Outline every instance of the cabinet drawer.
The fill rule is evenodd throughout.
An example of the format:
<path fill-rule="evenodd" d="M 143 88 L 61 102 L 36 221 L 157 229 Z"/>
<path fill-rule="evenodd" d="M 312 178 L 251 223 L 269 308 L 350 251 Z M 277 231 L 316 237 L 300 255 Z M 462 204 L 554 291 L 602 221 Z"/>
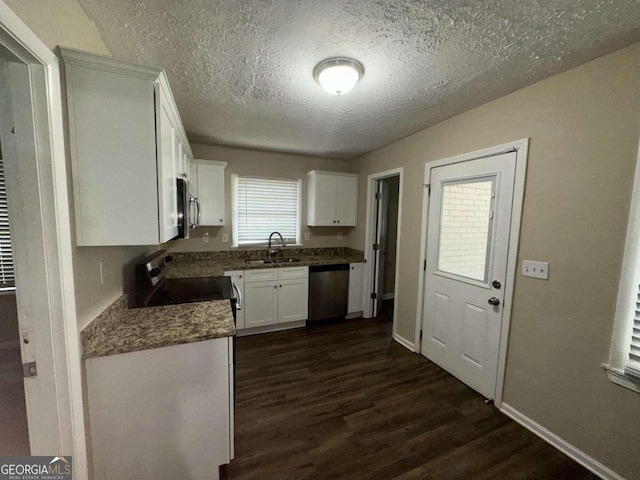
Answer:
<path fill-rule="evenodd" d="M 305 266 L 299 267 L 284 267 L 278 269 L 278 279 L 281 280 L 296 279 L 307 278 L 309 273 L 309 267 Z"/>
<path fill-rule="evenodd" d="M 278 279 L 278 269 L 274 268 L 270 268 L 268 269 L 247 270 L 243 273 L 245 273 L 245 283 L 249 283 L 256 282 L 276 280 Z"/>

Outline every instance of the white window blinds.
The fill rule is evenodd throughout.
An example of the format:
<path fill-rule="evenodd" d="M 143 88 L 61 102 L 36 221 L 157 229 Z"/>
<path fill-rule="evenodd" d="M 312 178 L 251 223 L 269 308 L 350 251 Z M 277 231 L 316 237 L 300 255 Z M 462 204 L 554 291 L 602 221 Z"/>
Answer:
<path fill-rule="evenodd" d="M 279 232 L 288 244 L 298 244 L 300 229 L 300 197 L 301 181 L 294 179 L 277 179 L 234 175 L 233 232 L 234 245 L 238 246 L 247 245 L 266 244 L 271 233 L 275 231 Z"/>
<path fill-rule="evenodd" d="M 635 314 L 633 322 L 629 355 L 629 362 L 626 371 L 626 373 L 640 378 L 640 285 L 638 289 L 636 300 Z"/>
<path fill-rule="evenodd" d="M 4 166 L 3 160 L 0 155 L 0 291 L 14 290 L 15 284 L 15 276 L 12 249 L 10 236 L 6 185 L 5 181 Z"/>

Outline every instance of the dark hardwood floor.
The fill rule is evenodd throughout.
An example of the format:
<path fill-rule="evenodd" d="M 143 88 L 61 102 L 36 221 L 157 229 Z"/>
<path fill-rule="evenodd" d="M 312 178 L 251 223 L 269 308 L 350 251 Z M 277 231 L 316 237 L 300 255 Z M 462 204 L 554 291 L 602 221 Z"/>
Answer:
<path fill-rule="evenodd" d="M 236 365 L 237 385 L 235 427 L 235 458 L 222 474 L 232 480 L 257 479 L 419 479 L 434 480 L 459 479 L 592 479 L 596 477 L 491 406 L 486 405 L 482 397 L 422 356 L 410 352 L 391 339 L 391 321 L 389 314 L 377 319 L 359 319 L 237 339 Z"/>

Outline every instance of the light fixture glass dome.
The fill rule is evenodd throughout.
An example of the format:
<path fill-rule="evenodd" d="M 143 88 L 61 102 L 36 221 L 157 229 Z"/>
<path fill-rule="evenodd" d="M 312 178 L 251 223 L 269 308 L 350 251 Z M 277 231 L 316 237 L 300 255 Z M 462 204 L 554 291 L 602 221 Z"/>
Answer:
<path fill-rule="evenodd" d="M 314 70 L 314 77 L 323 88 L 329 93 L 335 95 L 340 95 L 349 92 L 362 77 L 364 73 L 364 66 L 355 60 L 346 58 L 330 58 L 319 63 Z"/>

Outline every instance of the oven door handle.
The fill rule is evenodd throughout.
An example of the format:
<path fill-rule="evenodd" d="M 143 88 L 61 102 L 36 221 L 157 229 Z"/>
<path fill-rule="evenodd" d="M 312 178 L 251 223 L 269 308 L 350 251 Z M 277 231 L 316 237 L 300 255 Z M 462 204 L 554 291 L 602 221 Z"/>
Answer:
<path fill-rule="evenodd" d="M 236 290 L 237 294 L 236 310 L 242 310 L 242 295 L 240 290 L 236 283 L 232 281 L 233 288 Z"/>
<path fill-rule="evenodd" d="M 197 216 L 199 212 L 198 202 L 196 198 L 189 193 L 189 210 L 188 214 L 189 222 L 189 229 L 194 230 L 198 225 L 197 220 Z M 192 218 L 192 214 L 194 213 L 194 208 L 195 206 L 196 214 L 196 219 Z"/>

